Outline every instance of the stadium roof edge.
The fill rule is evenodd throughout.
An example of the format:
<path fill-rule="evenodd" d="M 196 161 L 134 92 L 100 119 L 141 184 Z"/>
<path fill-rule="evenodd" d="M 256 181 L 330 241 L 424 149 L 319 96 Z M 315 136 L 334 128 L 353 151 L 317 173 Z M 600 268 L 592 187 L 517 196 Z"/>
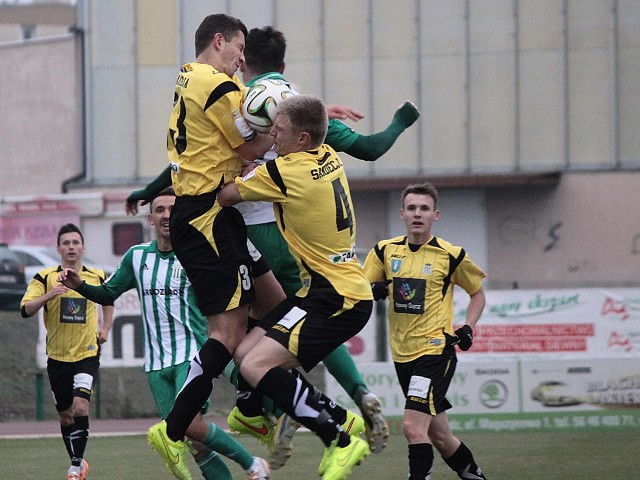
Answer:
<path fill-rule="evenodd" d="M 438 176 L 420 175 L 408 177 L 380 178 L 350 178 L 349 182 L 351 191 L 373 191 L 402 189 L 408 185 L 428 181 L 432 183 L 439 189 L 452 188 L 485 188 L 531 186 L 556 186 L 560 180 L 561 172 L 506 174 L 489 174 Z"/>

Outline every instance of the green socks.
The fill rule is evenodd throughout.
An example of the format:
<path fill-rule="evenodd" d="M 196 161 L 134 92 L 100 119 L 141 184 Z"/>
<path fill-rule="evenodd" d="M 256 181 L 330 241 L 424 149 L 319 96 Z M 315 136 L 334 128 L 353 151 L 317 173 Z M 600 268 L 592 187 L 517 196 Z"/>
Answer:
<path fill-rule="evenodd" d="M 249 469 L 253 462 L 253 457 L 246 449 L 223 430 L 210 422 L 208 431 L 202 443 L 212 450 L 219 453 L 236 462 L 245 470 Z"/>
<path fill-rule="evenodd" d="M 196 458 L 196 462 L 200 469 L 204 478 L 207 480 L 233 480 L 232 475 L 230 471 L 224 462 L 215 451 L 210 451 L 202 455 L 202 459 L 199 455 Z"/>
<path fill-rule="evenodd" d="M 358 406 L 363 392 L 367 392 L 368 389 L 353 360 L 346 346 L 342 345 L 337 348 L 322 361 L 329 372 L 338 382 L 355 402 Z"/>

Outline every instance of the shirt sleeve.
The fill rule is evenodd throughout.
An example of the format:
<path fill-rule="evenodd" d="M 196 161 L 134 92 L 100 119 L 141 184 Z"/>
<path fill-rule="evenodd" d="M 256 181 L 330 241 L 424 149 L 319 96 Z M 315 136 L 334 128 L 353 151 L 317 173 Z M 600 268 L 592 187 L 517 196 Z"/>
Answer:
<path fill-rule="evenodd" d="M 113 301 L 125 292 L 136 287 L 136 279 L 133 267 L 133 250 L 131 247 L 123 256 L 117 268 L 104 284 L 103 287 L 105 291 Z"/>
<path fill-rule="evenodd" d="M 386 277 L 383 260 L 384 254 L 379 244 L 370 250 L 365 260 L 364 267 L 364 273 L 370 283 L 376 282 L 385 281 Z"/>
<path fill-rule="evenodd" d="M 464 289 L 469 295 L 473 295 L 481 288 L 483 280 L 486 276 L 485 272 L 480 269 L 469 257 L 468 255 L 465 255 L 463 259 L 454 272 L 452 279 L 453 283 Z"/>
<path fill-rule="evenodd" d="M 278 166 L 278 159 L 268 161 L 253 170 L 243 177 L 237 177 L 235 181 L 241 197 L 245 201 L 255 201 L 282 202 L 286 201 L 286 188 Z"/>
<path fill-rule="evenodd" d="M 330 119 L 328 125 L 328 129 L 325 143 L 331 146 L 336 152 L 344 151 L 353 145 L 353 144 L 360 134 L 339 120 L 335 119 Z"/>
<path fill-rule="evenodd" d="M 241 104 L 243 94 L 244 86 L 237 83 L 231 80 L 228 80 L 218 85 L 216 89 L 224 89 L 227 91 L 209 107 L 205 109 L 205 114 L 212 123 L 217 127 L 233 149 L 246 142 L 235 125 L 234 119 L 232 113 L 235 109 L 239 109 Z"/>
<path fill-rule="evenodd" d="M 31 280 L 23 297 L 20 305 L 22 309 L 27 302 L 31 301 L 40 297 L 46 293 L 46 285 L 45 287 L 46 279 L 46 274 L 43 270 L 42 272 L 37 272 Z"/>

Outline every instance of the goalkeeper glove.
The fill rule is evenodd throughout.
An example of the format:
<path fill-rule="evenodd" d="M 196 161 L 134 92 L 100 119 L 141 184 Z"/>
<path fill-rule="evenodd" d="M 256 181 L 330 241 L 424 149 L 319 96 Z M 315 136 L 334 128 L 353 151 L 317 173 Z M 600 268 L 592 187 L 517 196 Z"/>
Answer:
<path fill-rule="evenodd" d="M 387 298 L 389 293 L 388 286 L 392 280 L 388 280 L 381 282 L 375 282 L 371 284 L 371 287 L 374 300 L 379 300 Z"/>
<path fill-rule="evenodd" d="M 458 345 L 461 350 L 466 351 L 470 349 L 473 342 L 472 329 L 469 325 L 465 325 L 458 329 L 454 331 L 459 340 Z"/>

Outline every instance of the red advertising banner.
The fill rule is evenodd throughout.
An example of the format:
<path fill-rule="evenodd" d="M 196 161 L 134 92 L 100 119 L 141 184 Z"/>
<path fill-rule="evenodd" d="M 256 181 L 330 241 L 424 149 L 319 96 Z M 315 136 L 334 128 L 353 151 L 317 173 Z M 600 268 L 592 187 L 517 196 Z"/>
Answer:
<path fill-rule="evenodd" d="M 612 356 L 640 356 L 640 289 L 625 288 L 613 289 L 593 289 L 522 290 L 490 290 L 486 292 L 487 302 L 484 312 L 474 332 L 474 346 L 469 352 L 460 352 L 463 356 L 484 355 L 500 355 L 517 356 L 531 354 L 556 356 L 566 354 L 571 356 L 582 355 L 589 357 Z M 468 296 L 462 291 L 456 291 L 454 324 L 459 325 L 464 323 Z"/>

